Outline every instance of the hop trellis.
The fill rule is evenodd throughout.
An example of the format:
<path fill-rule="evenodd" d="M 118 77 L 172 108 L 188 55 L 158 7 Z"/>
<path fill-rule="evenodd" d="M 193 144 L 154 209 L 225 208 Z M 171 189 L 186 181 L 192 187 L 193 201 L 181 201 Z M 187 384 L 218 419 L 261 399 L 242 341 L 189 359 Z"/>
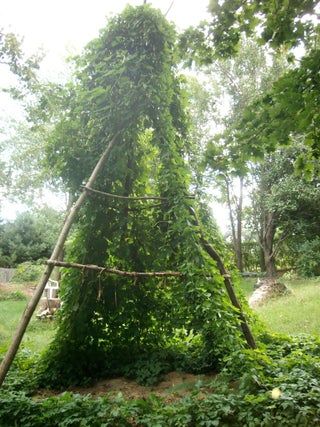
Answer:
<path fill-rule="evenodd" d="M 52 138 L 52 152 L 48 153 L 71 189 L 79 187 L 81 191 L 66 219 L 41 281 L 25 312 L 13 342 L 1 366 L 0 382 L 3 381 L 54 266 L 67 268 L 62 281 L 62 297 L 64 302 L 57 334 L 42 362 L 51 369 L 48 384 L 74 382 L 79 377 L 91 377 L 116 371 L 118 366 L 133 361 L 139 354 L 157 351 L 165 346 L 170 347 L 179 329 L 197 336 L 207 365 L 215 366 L 224 353 L 244 344 L 239 331 L 240 326 L 250 348 L 256 347 L 254 340 L 233 289 L 231 279 L 217 251 L 209 242 L 193 208 L 195 201 L 188 193 L 190 177 L 184 158 L 188 129 L 179 80 L 175 72 L 176 60 L 174 31 L 161 14 L 147 5 L 135 8 L 129 7 L 120 15 L 110 21 L 107 28 L 89 47 L 79 66 L 78 94 L 74 99 L 67 119 L 57 125 Z M 66 261 L 58 260 L 73 223 L 76 227 Z M 59 158 L 52 157 L 60 143 L 65 145 L 65 134 L 71 136 L 67 150 L 60 150 Z M 85 186 L 83 180 L 94 163 L 96 164 Z M 107 145 L 105 135 L 113 135 Z M 135 211 L 129 206 L 135 202 Z M 150 200 L 158 204 L 149 205 Z M 84 112 L 79 118 L 78 111 Z"/>

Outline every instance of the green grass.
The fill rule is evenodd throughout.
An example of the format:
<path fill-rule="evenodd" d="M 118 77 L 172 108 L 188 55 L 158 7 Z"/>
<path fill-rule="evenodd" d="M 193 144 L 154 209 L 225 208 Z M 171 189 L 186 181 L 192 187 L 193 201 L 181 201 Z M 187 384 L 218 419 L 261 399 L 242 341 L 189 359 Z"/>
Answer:
<path fill-rule="evenodd" d="M 246 279 L 242 279 L 240 283 L 240 287 L 246 298 L 248 299 L 251 294 L 252 294 L 254 286 L 257 280 L 257 278 L 244 278 Z"/>
<path fill-rule="evenodd" d="M 26 305 L 26 301 L 20 301 L 8 300 L 6 301 L 0 301 L 0 348 L 6 347 L 9 343 L 15 331 Z M 52 322 L 42 321 L 33 318 L 30 323 L 22 342 L 23 346 L 33 351 L 40 352 L 48 345 L 54 334 L 54 325 Z"/>
<path fill-rule="evenodd" d="M 320 293 L 320 278 L 313 279 L 283 280 L 293 294 L 272 300 L 262 306 L 257 308 L 256 311 L 261 320 L 274 332 L 296 335 L 302 333 L 314 334 L 320 336 L 320 317 L 319 313 Z M 243 280 L 241 287 L 247 297 L 252 293 L 254 280 Z"/>

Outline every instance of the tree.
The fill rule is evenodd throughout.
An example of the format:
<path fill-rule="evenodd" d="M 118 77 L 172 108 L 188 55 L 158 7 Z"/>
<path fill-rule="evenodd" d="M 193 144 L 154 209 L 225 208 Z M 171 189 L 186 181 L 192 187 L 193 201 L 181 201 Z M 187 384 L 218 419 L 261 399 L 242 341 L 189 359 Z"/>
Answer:
<path fill-rule="evenodd" d="M 42 54 L 38 53 L 28 57 L 24 53 L 22 49 L 22 40 L 17 37 L 14 33 L 6 32 L 0 28 L 0 64 L 4 69 L 7 68 L 13 75 L 17 77 L 20 87 L 13 88 L 9 89 L 12 95 L 19 97 L 23 94 L 25 89 L 30 89 L 37 83 L 37 71 L 39 68 L 39 64 L 42 58 Z"/>
<path fill-rule="evenodd" d="M 247 154 L 251 156 L 262 156 L 265 151 L 270 152 L 280 145 L 287 145 L 294 142 L 296 138 L 303 138 L 306 149 L 297 160 L 297 167 L 310 176 L 317 162 L 319 155 L 319 133 L 320 125 L 318 112 L 319 108 L 319 79 L 318 66 L 320 59 L 320 51 L 314 50 L 302 59 L 300 66 L 289 71 L 285 74 L 274 84 L 272 89 L 243 112 L 243 118 L 238 124 L 235 134 L 237 138 L 246 143 Z"/>
<path fill-rule="evenodd" d="M 219 91 L 219 86 L 211 87 L 215 84 L 202 76 L 201 81 L 194 77 L 188 76 L 185 85 L 188 100 L 187 109 L 190 125 L 189 135 L 190 145 L 188 152 L 188 163 L 192 171 L 192 180 L 197 192 L 202 192 L 202 196 L 204 196 L 203 188 L 204 184 L 204 178 L 203 157 L 208 141 L 214 136 L 215 132 L 213 126 L 219 119 L 219 115 L 217 109 L 217 94 Z"/>
<path fill-rule="evenodd" d="M 193 61 L 199 64 L 206 65 L 210 64 L 218 57 L 227 58 L 236 54 L 241 44 L 242 35 L 255 39 L 259 34 L 259 42 L 267 45 L 274 49 L 284 48 L 288 50 L 301 44 L 309 45 L 310 40 L 318 36 L 319 27 L 317 21 L 317 14 L 318 0 L 294 0 L 288 1 L 282 0 L 275 2 L 271 0 L 256 1 L 226 0 L 222 1 L 212 0 L 209 3 L 209 10 L 213 16 L 210 22 L 203 22 L 197 27 L 187 29 L 180 38 L 180 44 L 181 54 L 189 63 Z"/>
<path fill-rule="evenodd" d="M 8 92 L 10 95 L 21 103 L 26 97 L 32 93 L 34 94 L 39 83 L 37 73 L 43 55 L 39 52 L 28 57 L 23 51 L 23 40 L 11 32 L 6 32 L 0 27 L 0 69 L 4 76 L 9 76 L 9 79 L 5 79 L 5 86 L 0 88 L 4 92 Z M 16 144 L 18 139 L 20 141 L 26 136 L 26 130 L 27 126 L 23 126 L 24 135 L 22 137 L 22 124 L 19 129 L 20 135 L 15 139 L 13 135 L 11 124 L 7 120 L 1 124 L 3 135 L 0 148 L 3 154 L 0 164 L 1 169 L 0 176 L 0 190 L 3 195 L 8 195 L 8 191 L 14 189 L 16 183 L 13 175 L 16 173 L 22 177 L 21 165 L 16 162 L 19 153 L 21 156 L 21 164 L 24 164 L 26 171 L 23 178 L 26 180 L 32 175 L 30 165 L 35 162 L 29 151 L 26 157 L 27 147 L 22 155 L 21 144 Z M 23 186 L 23 191 L 20 192 L 21 199 L 25 195 L 27 186 Z M 39 165 L 33 169 L 34 174 L 39 169 Z M 23 143 L 26 148 L 27 143 L 25 140 Z M 27 140 L 30 141 L 30 131 Z M 40 146 L 36 156 L 37 157 L 40 150 Z M 18 186 L 22 184 L 21 179 Z M 12 76 L 14 80 L 12 84 Z M 28 162 L 25 158 L 28 157 Z"/>
<path fill-rule="evenodd" d="M 27 261 L 34 261 L 48 257 L 50 254 L 55 241 L 61 218 L 59 213 L 52 209 L 46 207 L 39 210 L 19 214 L 14 221 L 1 224 L 0 233 L 0 265 L 3 267 L 14 267 L 18 264 Z"/>
<path fill-rule="evenodd" d="M 229 213 L 232 243 L 234 250 L 237 267 L 243 272 L 242 238 L 243 218 L 243 193 L 249 170 L 249 163 L 241 144 L 233 134 L 234 125 L 242 118 L 243 110 L 261 95 L 283 71 L 286 61 L 280 56 L 272 57 L 254 41 L 244 39 L 239 50 L 237 57 L 226 60 L 215 60 L 212 66 L 206 68 L 206 72 L 210 75 L 210 81 L 214 81 L 213 87 L 219 87 L 220 92 L 217 103 L 225 104 L 228 99 L 229 112 L 220 118 L 220 122 L 223 126 L 224 130 L 208 141 L 205 156 L 205 162 L 215 180 L 215 184 L 220 188 L 221 195 L 220 200 L 227 205 Z"/>
<path fill-rule="evenodd" d="M 316 16 L 316 8 L 319 2 L 315 0 L 300 0 L 286 1 L 282 0 L 275 2 L 270 0 L 256 1 L 252 2 L 239 0 L 235 1 L 226 0 L 222 2 L 215 0 L 210 0 L 209 6 L 209 10 L 213 16 L 213 20 L 209 25 L 209 29 L 212 43 L 217 52 L 223 56 L 233 54 L 237 51 L 242 33 L 252 37 L 259 26 L 260 32 L 260 38 L 263 43 L 267 43 L 272 47 L 276 48 L 285 45 L 289 47 L 297 46 L 301 42 L 308 40 L 314 31 L 314 26 L 312 22 L 312 16 Z"/>
<path fill-rule="evenodd" d="M 251 223 L 255 229 L 259 244 L 263 252 L 267 276 L 276 277 L 276 258 L 285 240 L 289 240 L 292 247 L 305 241 L 310 234 L 318 235 L 320 230 L 320 218 L 317 207 L 320 199 L 320 193 L 317 179 L 307 180 L 295 173 L 294 163 L 304 149 L 302 145 L 297 142 L 296 146 L 280 149 L 265 157 L 264 161 L 254 167 L 253 175 L 256 183 L 255 189 L 252 193 L 253 206 Z"/>
<path fill-rule="evenodd" d="M 303 44 L 305 51 L 305 56 L 301 61 L 296 62 L 294 69 L 287 72 L 261 100 L 256 102 L 244 111 L 244 119 L 239 126 L 238 139 L 243 133 L 243 140 L 248 148 L 247 153 L 253 157 L 262 156 L 265 151 L 270 152 L 283 143 L 289 143 L 292 133 L 305 136 L 306 145 L 312 146 L 313 150 L 309 154 L 309 158 L 299 157 L 300 168 L 310 174 L 318 155 L 319 137 L 318 133 L 319 125 L 318 115 L 319 85 L 318 79 L 319 49 L 319 25 L 317 19 L 317 10 L 318 2 L 314 0 L 296 1 L 271 1 L 253 2 L 227 1 L 219 2 L 214 0 L 209 3 L 213 18 L 210 23 L 204 23 L 195 29 L 188 29 L 181 38 L 180 44 L 182 53 L 187 60 L 202 64 L 212 63 L 216 57 L 229 57 L 236 54 L 239 48 L 242 34 L 255 38 L 259 29 L 260 35 L 260 42 L 278 51 L 282 49 L 287 52 L 292 47 Z M 290 57 L 294 64 L 294 57 L 291 53 Z"/>
<path fill-rule="evenodd" d="M 304 135 L 306 146 L 311 146 L 312 150 L 308 150 L 309 158 L 301 156 L 298 160 L 301 169 L 310 174 L 316 160 L 319 155 L 319 122 L 318 118 L 319 102 L 319 77 L 318 73 L 319 55 L 319 26 L 316 11 L 318 1 L 306 0 L 307 1 L 275 2 L 270 1 L 256 2 L 234 2 L 226 1 L 222 2 L 212 1 L 209 6 L 213 17 L 212 23 L 207 25 L 210 36 L 203 38 L 203 42 L 214 41 L 215 55 L 229 56 L 236 53 L 243 33 L 256 37 L 255 32 L 259 26 L 261 32 L 260 41 L 275 50 L 288 49 L 303 43 L 305 50 L 305 55 L 301 61 L 296 63 L 294 68 L 290 70 L 275 83 L 272 89 L 243 112 L 243 119 L 238 127 L 237 138 L 242 138 L 248 149 L 248 154 L 255 157 L 262 156 L 265 151 L 271 152 L 279 146 L 290 143 L 292 135 Z M 199 47 L 199 52 L 203 52 L 203 48 Z"/>

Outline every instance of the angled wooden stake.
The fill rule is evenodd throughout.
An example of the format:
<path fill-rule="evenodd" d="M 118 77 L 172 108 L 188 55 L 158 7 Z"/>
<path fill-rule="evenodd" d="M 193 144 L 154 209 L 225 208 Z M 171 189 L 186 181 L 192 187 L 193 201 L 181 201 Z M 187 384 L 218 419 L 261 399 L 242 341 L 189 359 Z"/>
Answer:
<path fill-rule="evenodd" d="M 202 231 L 195 211 L 190 206 L 189 210 L 193 217 L 195 226 L 197 226 L 199 231 L 199 237 L 200 243 L 203 248 L 208 254 L 216 263 L 220 273 L 223 277 L 226 290 L 232 304 L 238 311 L 238 315 L 240 322 L 241 329 L 249 347 L 252 349 L 256 349 L 257 347 L 255 340 L 242 310 L 241 305 L 235 293 L 231 279 L 220 256 L 210 243 L 206 240 Z"/>
<path fill-rule="evenodd" d="M 54 267 L 54 263 L 48 263 L 46 268 L 36 289 L 23 314 L 11 344 L 0 366 L 0 386 L 1 386 L 14 359 L 31 318 L 43 293 L 45 287 Z M 51 255 L 50 260 L 56 260 L 61 252 L 78 212 L 87 197 L 87 192 L 83 191 L 73 206 L 68 213 L 55 246 Z M 110 141 L 95 167 L 86 185 L 87 187 L 92 187 L 98 175 L 104 166 L 114 145 L 115 145 L 118 132 Z"/>

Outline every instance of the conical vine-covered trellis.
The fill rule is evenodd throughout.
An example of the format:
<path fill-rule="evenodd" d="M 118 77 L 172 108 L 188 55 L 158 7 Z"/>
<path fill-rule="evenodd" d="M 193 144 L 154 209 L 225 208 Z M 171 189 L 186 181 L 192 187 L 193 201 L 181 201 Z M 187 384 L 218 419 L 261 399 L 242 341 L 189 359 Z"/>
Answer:
<path fill-rule="evenodd" d="M 43 381 L 54 386 L 79 382 L 84 378 L 121 373 L 127 367 L 158 354 L 185 369 L 201 371 L 215 368 L 226 354 L 243 345 L 256 346 L 232 287 L 231 280 L 215 248 L 209 244 L 207 235 L 212 235 L 219 250 L 223 247 L 206 214 L 200 211 L 200 220 L 195 216 L 195 199 L 189 195 L 190 175 L 185 162 L 188 137 L 188 121 L 184 109 L 184 98 L 176 68 L 175 32 L 173 28 L 158 11 L 145 5 L 135 8 L 127 7 L 122 14 L 112 19 L 105 30 L 89 46 L 78 62 L 78 73 L 74 82 L 68 88 L 65 109 L 55 127 L 47 155 L 56 172 L 62 177 L 70 191 L 80 195 L 68 216 L 43 278 L 26 310 L 12 344 L 1 366 L 0 378 L 2 382 L 9 368 L 30 319 L 54 266 L 59 265 L 66 268 L 63 278 L 61 294 L 63 302 L 56 336 L 43 359 Z M 66 262 L 57 261 L 75 218 L 75 228 L 67 246 Z"/>

